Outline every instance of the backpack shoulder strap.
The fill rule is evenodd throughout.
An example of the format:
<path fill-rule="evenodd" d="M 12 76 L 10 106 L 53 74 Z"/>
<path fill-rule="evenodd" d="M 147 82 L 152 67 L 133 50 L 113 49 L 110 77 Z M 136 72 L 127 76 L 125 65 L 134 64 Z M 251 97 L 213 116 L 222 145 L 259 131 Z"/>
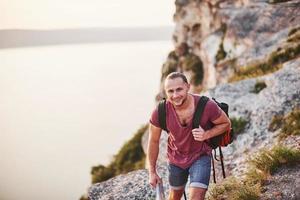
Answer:
<path fill-rule="evenodd" d="M 199 127 L 200 122 L 205 106 L 209 99 L 209 98 L 205 96 L 201 96 L 197 105 L 196 108 L 193 118 L 193 128 L 195 128 Z"/>
<path fill-rule="evenodd" d="M 158 118 L 160 127 L 167 132 L 168 132 L 168 130 L 166 124 L 166 99 L 164 99 L 160 101 L 158 105 Z"/>

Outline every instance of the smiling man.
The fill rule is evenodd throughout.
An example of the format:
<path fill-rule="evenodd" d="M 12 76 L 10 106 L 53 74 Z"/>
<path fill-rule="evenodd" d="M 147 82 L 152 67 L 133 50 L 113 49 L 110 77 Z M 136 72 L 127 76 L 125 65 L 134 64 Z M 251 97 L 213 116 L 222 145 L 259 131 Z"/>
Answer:
<path fill-rule="evenodd" d="M 177 72 L 173 72 L 166 77 L 164 88 L 167 96 L 166 107 L 166 124 L 169 131 L 168 138 L 168 150 L 167 148 L 168 161 L 169 181 L 170 187 L 169 200 L 180 200 L 182 195 L 189 176 L 190 177 L 189 188 L 190 200 L 203 200 L 209 184 L 211 165 L 211 148 L 207 142 L 208 139 L 223 133 L 231 127 L 230 121 L 226 115 L 218 106 L 214 101 L 210 100 L 206 103 L 199 127 L 194 129 L 192 127 L 193 116 L 200 97 L 199 95 L 192 94 L 188 92 L 190 87 L 186 77 L 181 73 Z M 156 170 L 156 165 L 159 149 L 159 142 L 162 129 L 160 126 L 158 118 L 158 107 L 152 113 L 150 121 L 149 131 L 150 131 L 148 147 L 149 171 L 149 182 L 154 188 L 161 180 Z"/>

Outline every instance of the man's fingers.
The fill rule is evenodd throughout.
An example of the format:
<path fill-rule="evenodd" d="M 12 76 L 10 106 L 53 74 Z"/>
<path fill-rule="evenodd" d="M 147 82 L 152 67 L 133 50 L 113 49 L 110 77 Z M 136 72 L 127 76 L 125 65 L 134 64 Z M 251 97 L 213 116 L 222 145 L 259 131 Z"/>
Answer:
<path fill-rule="evenodd" d="M 158 183 L 162 183 L 162 179 L 158 176 L 154 177 L 149 181 L 151 182 L 149 182 L 152 187 L 155 188 Z"/>
<path fill-rule="evenodd" d="M 200 126 L 202 125 L 199 125 L 199 129 L 204 131 L 204 129 Z"/>
<path fill-rule="evenodd" d="M 203 133 L 201 132 L 193 132 L 193 136 L 195 140 L 200 141 L 204 141 L 205 139 L 205 137 Z"/>
<path fill-rule="evenodd" d="M 150 184 L 154 189 L 156 186 L 156 182 L 150 182 Z"/>

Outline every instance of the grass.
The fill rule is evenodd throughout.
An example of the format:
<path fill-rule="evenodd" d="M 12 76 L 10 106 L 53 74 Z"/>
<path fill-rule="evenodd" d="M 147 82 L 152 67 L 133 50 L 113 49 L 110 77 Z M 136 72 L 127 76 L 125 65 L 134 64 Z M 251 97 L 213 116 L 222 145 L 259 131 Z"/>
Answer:
<path fill-rule="evenodd" d="M 230 78 L 229 77 L 229 82 L 239 81 L 240 80 L 262 76 L 267 74 L 272 73 L 282 68 L 282 63 L 295 58 L 300 55 L 300 43 L 295 42 L 291 45 L 285 48 L 279 48 L 275 51 L 271 53 L 265 61 L 256 62 L 251 64 L 247 66 L 242 67 L 236 70 L 235 74 Z"/>
<path fill-rule="evenodd" d="M 145 155 L 142 148 L 141 144 L 141 140 L 144 133 L 148 127 L 148 125 L 144 125 L 146 126 L 141 127 L 135 134 L 133 138 L 124 144 L 117 154 L 114 157 L 112 161 L 108 166 L 100 165 L 92 167 L 91 173 L 92 177 L 92 184 L 96 183 L 101 182 L 120 174 L 129 172 L 135 170 L 144 168 L 145 164 Z"/>
<path fill-rule="evenodd" d="M 253 90 L 250 91 L 250 92 L 258 94 L 260 91 L 267 87 L 266 83 L 263 81 L 260 81 L 256 82 L 256 83 L 253 89 Z"/>
<path fill-rule="evenodd" d="M 231 122 L 232 128 L 234 131 L 234 137 L 233 135 L 234 139 L 235 139 L 238 134 L 242 133 L 245 128 L 245 127 L 247 123 L 247 121 L 242 118 L 230 118 Z"/>
<path fill-rule="evenodd" d="M 287 42 L 291 42 L 289 43 L 293 42 L 297 43 L 300 42 L 300 27 L 296 27 L 296 28 L 291 29 L 288 35 L 288 36 Z"/>
<path fill-rule="evenodd" d="M 273 174 L 276 170 L 282 166 L 287 165 L 291 166 L 292 165 L 299 164 L 300 162 L 300 150 L 297 150 L 289 148 L 282 146 L 276 146 L 269 150 L 263 150 L 257 155 L 250 159 L 250 163 L 251 163 L 253 167 L 259 170 L 265 174 Z"/>
<path fill-rule="evenodd" d="M 290 135 L 300 135 L 300 108 L 295 108 L 292 112 L 287 115 L 284 119 L 282 128 L 281 133 L 279 136 L 281 139 L 285 138 Z"/>
<path fill-rule="evenodd" d="M 267 2 L 272 3 L 281 3 L 290 1 L 292 0 L 270 0 Z"/>
<path fill-rule="evenodd" d="M 248 169 L 245 174 L 244 178 L 228 177 L 222 182 L 214 185 L 209 189 L 208 196 L 208 200 L 228 200 L 226 199 L 235 200 L 259 200 L 261 193 L 261 189 L 268 177 L 278 169 L 279 167 L 286 166 L 296 165 L 300 163 L 300 150 L 293 149 L 282 146 L 276 146 L 269 150 L 264 149 L 248 161 L 250 164 Z"/>
<path fill-rule="evenodd" d="M 269 176 L 270 175 L 262 171 L 257 169 L 256 167 L 252 165 L 252 166 L 248 168 L 248 170 L 247 172 L 246 170 L 245 177 L 244 181 L 251 185 L 257 185 L 255 184 L 263 185 L 266 179 L 267 180 Z"/>
<path fill-rule="evenodd" d="M 300 31 L 300 27 L 294 27 L 296 28 L 292 28 L 289 32 L 288 35 L 289 37 L 293 35 L 299 31 Z"/>
<path fill-rule="evenodd" d="M 300 108 L 296 107 L 291 112 L 284 116 L 280 115 L 276 115 L 273 117 L 269 126 L 269 130 L 272 131 L 274 131 L 280 128 L 281 128 L 280 134 L 279 135 L 279 139 L 283 139 L 291 135 L 300 135 Z"/>
<path fill-rule="evenodd" d="M 272 73 L 282 68 L 282 65 L 279 64 L 274 66 L 268 62 L 267 63 L 263 63 L 257 62 L 259 63 L 254 63 L 254 64 L 243 67 L 237 70 L 234 75 L 230 78 L 229 77 L 229 82 L 239 81 L 240 80 L 262 76 L 266 74 Z"/>
<path fill-rule="evenodd" d="M 273 117 L 270 124 L 268 128 L 269 131 L 275 131 L 280 128 L 282 127 L 283 121 L 283 117 L 285 116 L 280 115 L 277 115 L 273 116 Z"/>
<path fill-rule="evenodd" d="M 260 188 L 258 184 L 254 185 L 249 185 L 251 184 L 244 183 L 240 180 L 234 177 L 228 177 L 222 182 L 213 186 L 209 191 L 208 194 L 208 200 L 230 200 L 258 200 L 259 198 L 260 192 Z"/>

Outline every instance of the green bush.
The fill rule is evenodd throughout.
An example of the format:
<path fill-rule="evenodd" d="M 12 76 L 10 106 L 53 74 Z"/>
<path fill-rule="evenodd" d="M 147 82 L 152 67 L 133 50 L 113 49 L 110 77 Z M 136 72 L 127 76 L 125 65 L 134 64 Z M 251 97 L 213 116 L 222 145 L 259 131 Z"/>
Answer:
<path fill-rule="evenodd" d="M 272 131 L 274 131 L 280 128 L 281 128 L 280 135 L 279 133 L 279 138 L 282 139 L 287 137 L 291 135 L 300 135 L 300 108 L 295 107 L 291 112 L 284 116 L 280 115 L 276 115 L 273 117 L 269 126 L 269 130 Z"/>
<path fill-rule="evenodd" d="M 178 61 L 174 60 L 175 59 L 172 59 L 168 60 L 163 64 L 161 74 L 162 74 L 161 77 L 161 81 L 163 81 L 168 75 L 169 74 L 173 72 L 177 71 L 178 65 Z"/>
<path fill-rule="evenodd" d="M 204 74 L 203 65 L 203 64 L 200 58 L 197 56 L 191 53 L 189 53 L 183 57 L 181 64 L 183 70 L 186 71 L 192 71 L 193 73 L 192 77 L 191 78 L 191 84 L 195 85 L 199 85 L 202 83 Z"/>
<path fill-rule="evenodd" d="M 179 58 L 176 54 L 175 51 L 171 51 L 168 56 L 167 61 L 163 64 L 161 72 L 161 81 L 162 81 L 171 73 L 179 70 L 186 71 L 190 71 L 192 72 L 192 76 L 190 82 L 191 84 L 196 85 L 196 86 L 201 84 L 202 83 L 204 70 L 203 69 L 203 64 L 200 58 L 194 54 L 192 53 L 188 53 L 187 49 L 185 53 L 183 53 Z"/>
<path fill-rule="evenodd" d="M 270 124 L 268 128 L 269 131 L 275 131 L 280 128 L 282 127 L 283 121 L 283 117 L 285 116 L 280 115 L 277 115 L 273 116 Z"/>
<path fill-rule="evenodd" d="M 265 180 L 266 180 L 268 176 L 269 175 L 263 172 L 264 171 L 259 170 L 253 166 L 249 168 L 247 172 L 246 170 L 245 176 L 246 174 L 244 181 L 248 183 L 247 184 L 253 185 L 260 184 L 258 185 L 263 185 Z"/>
<path fill-rule="evenodd" d="M 284 165 L 292 165 L 299 164 L 300 162 L 300 150 L 297 150 L 289 148 L 282 146 L 276 146 L 269 150 L 263 150 L 257 155 L 250 159 L 250 163 L 254 166 L 253 167 L 258 169 L 267 174 L 271 174 L 275 172 L 278 168 Z"/>
<path fill-rule="evenodd" d="M 116 170 L 116 174 L 119 174 L 124 173 L 138 169 L 144 168 L 144 163 L 142 164 L 142 168 L 140 164 L 139 165 L 135 164 L 140 162 L 144 160 L 145 156 L 145 155 L 142 148 L 141 141 L 143 135 L 148 127 L 149 126 L 145 126 L 141 128 L 140 128 L 131 140 L 124 144 L 123 146 L 118 153 L 114 158 L 114 167 Z M 136 167 L 138 166 L 139 168 Z"/>
<path fill-rule="evenodd" d="M 296 27 L 294 28 L 293 28 L 290 30 L 288 35 L 289 37 L 293 35 L 299 31 L 300 29 L 300 27 Z"/>
<path fill-rule="evenodd" d="M 237 81 L 249 78 L 252 78 L 272 73 L 282 68 L 282 63 L 295 58 L 299 56 L 300 54 L 300 45 L 299 43 L 295 45 L 292 45 L 283 49 L 279 48 L 275 51 L 271 53 L 266 61 L 253 63 L 252 64 L 241 68 L 236 70 L 235 74 L 229 79 L 229 82 Z"/>
<path fill-rule="evenodd" d="M 236 138 L 238 134 L 242 133 L 247 123 L 247 121 L 241 118 L 230 118 L 232 129 L 233 127 L 234 133 L 234 139 Z"/>
<path fill-rule="evenodd" d="M 82 195 L 79 200 L 89 200 L 88 196 L 86 195 Z"/>
<path fill-rule="evenodd" d="M 213 186 L 209 191 L 208 194 L 208 200 L 228 200 L 257 200 L 259 199 L 260 191 L 260 187 L 258 184 L 254 185 L 251 185 L 244 182 L 234 177 L 228 177 L 222 182 Z"/>
<path fill-rule="evenodd" d="M 174 50 L 172 51 L 168 54 L 167 58 L 170 59 L 177 61 L 178 60 L 178 56 L 177 56 L 175 51 Z"/>
<path fill-rule="evenodd" d="M 112 166 L 106 167 L 103 165 L 100 165 L 92 167 L 91 173 L 92 177 L 92 184 L 100 182 L 107 180 L 115 175 L 115 172 L 113 168 L 110 167 Z"/>
<path fill-rule="evenodd" d="M 144 168 L 145 164 L 145 155 L 142 148 L 141 140 L 143 135 L 148 127 L 148 125 L 144 125 L 146 126 L 141 127 L 135 134 L 133 138 L 124 144 L 117 154 L 115 155 L 113 160 L 107 167 L 102 165 L 92 167 L 91 173 L 92 177 L 92 183 L 102 182 L 122 173 L 126 173 L 135 170 Z"/>
<path fill-rule="evenodd" d="M 290 1 L 292 0 L 270 0 L 267 2 L 272 3 L 281 3 Z"/>
<path fill-rule="evenodd" d="M 300 135 L 300 108 L 295 108 L 294 110 L 287 115 L 284 119 L 282 128 L 281 133 L 279 136 L 281 139 L 286 137 L 290 135 Z"/>
<path fill-rule="evenodd" d="M 223 43 L 222 41 L 219 47 L 219 49 L 216 55 L 216 61 L 219 62 L 219 61 L 224 59 L 225 58 L 227 54 L 224 49 L 223 44 Z"/>
<path fill-rule="evenodd" d="M 260 91 L 267 87 L 266 83 L 263 81 L 258 81 L 260 82 L 256 82 L 256 83 L 253 90 L 251 92 L 258 94 Z"/>
<path fill-rule="evenodd" d="M 296 28 L 291 29 L 288 35 L 288 37 L 287 42 L 292 43 L 290 42 L 299 43 L 300 41 L 300 27 L 296 27 Z"/>

